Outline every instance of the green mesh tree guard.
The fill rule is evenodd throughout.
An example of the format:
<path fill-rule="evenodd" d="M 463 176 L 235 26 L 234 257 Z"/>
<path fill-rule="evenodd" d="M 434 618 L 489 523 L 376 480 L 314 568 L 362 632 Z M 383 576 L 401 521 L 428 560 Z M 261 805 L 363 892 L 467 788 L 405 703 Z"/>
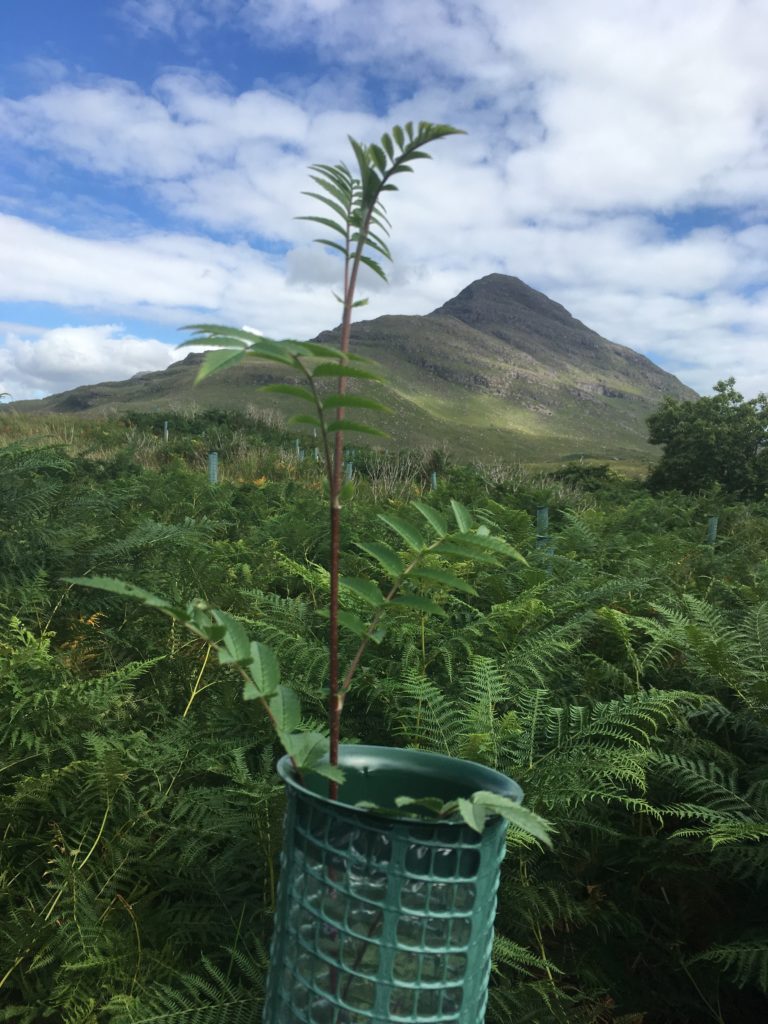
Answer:
<path fill-rule="evenodd" d="M 431 753 L 362 746 L 342 748 L 340 760 L 346 775 L 338 803 L 327 798 L 327 782 L 315 776 L 301 786 L 292 775 L 289 759 L 284 757 L 277 768 L 287 785 L 288 801 L 264 1024 L 481 1024 L 485 1013 L 499 869 L 505 850 L 506 822 L 493 818 L 481 836 L 461 822 L 433 822 L 389 817 L 354 807 L 358 800 L 392 808 L 396 796 L 457 798 L 485 789 L 520 801 L 523 793 L 515 783 L 487 767 Z"/>

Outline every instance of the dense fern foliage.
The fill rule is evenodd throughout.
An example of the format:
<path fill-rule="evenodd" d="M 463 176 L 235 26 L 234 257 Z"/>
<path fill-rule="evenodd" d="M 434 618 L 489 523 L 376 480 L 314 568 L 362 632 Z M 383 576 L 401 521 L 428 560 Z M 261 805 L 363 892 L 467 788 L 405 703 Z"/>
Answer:
<path fill-rule="evenodd" d="M 440 469 L 436 506 L 454 496 L 525 554 L 529 564 L 464 570 L 479 595 L 446 595 L 444 620 L 404 609 L 366 661 L 346 707 L 345 739 L 437 750 L 492 765 L 521 781 L 529 804 L 557 825 L 554 853 L 512 831 L 501 884 L 489 1023 L 700 1024 L 763 1021 L 768 1006 L 768 505 L 724 505 L 717 495 L 651 497 L 638 485 L 579 468 L 551 479 L 446 465 L 438 456 L 359 457 L 355 495 L 345 511 L 345 572 L 364 571 L 353 542 L 378 535 L 377 515 L 423 493 L 433 468 Z M 121 577 L 169 597 L 202 597 L 241 616 L 254 637 L 273 644 L 308 713 L 322 719 L 325 658 L 326 536 L 322 487 L 317 467 L 271 426 L 209 419 L 174 431 L 168 444 L 143 421 L 100 429 L 91 425 L 76 438 L 24 440 L 10 430 L 0 460 L 0 1021 L 24 1024 L 251 1024 L 259 1019 L 281 838 L 282 794 L 272 769 L 278 752 L 257 708 L 242 702 L 238 680 L 172 622 L 114 596 L 69 586 L 63 578 L 93 574 Z M 207 485 L 204 455 L 214 442 L 228 468 L 219 487 Z M 550 538 L 536 546 L 535 508 L 550 506 Z M 704 543 L 709 514 L 720 517 L 717 544 Z"/>

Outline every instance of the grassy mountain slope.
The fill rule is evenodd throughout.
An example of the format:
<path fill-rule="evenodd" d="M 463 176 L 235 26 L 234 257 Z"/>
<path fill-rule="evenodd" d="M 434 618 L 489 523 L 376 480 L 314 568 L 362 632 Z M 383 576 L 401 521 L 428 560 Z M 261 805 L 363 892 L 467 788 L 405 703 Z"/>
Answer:
<path fill-rule="evenodd" d="M 352 332 L 355 350 L 381 362 L 388 381 L 376 390 L 395 413 L 385 425 L 395 446 L 444 446 L 466 458 L 497 457 L 544 463 L 570 458 L 611 459 L 630 465 L 646 464 L 656 453 L 646 442 L 645 420 L 665 394 L 693 398 L 694 393 L 640 354 L 605 340 L 570 315 L 564 308 L 515 278 L 495 273 L 473 283 L 428 316 L 386 316 L 356 324 Z M 193 383 L 202 355 L 192 354 L 163 371 L 137 375 L 129 380 L 82 387 L 37 401 L 11 403 L 18 410 L 109 415 L 131 409 L 164 411 L 197 407 L 243 408 L 247 406 L 289 414 L 296 411 L 290 399 L 258 392 L 257 385 L 287 378 L 274 367 L 254 362 L 211 378 L 195 389 Z M 320 341 L 333 342 L 336 331 L 320 334 Z"/>

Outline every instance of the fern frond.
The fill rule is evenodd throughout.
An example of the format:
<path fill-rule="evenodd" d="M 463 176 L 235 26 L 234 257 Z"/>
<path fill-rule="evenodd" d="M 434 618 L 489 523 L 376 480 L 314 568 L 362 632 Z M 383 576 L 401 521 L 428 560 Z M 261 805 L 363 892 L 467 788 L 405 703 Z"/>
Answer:
<path fill-rule="evenodd" d="M 494 937 L 493 943 L 492 960 L 493 969 L 497 969 L 501 965 L 512 968 L 521 973 L 531 977 L 538 977 L 541 973 L 548 971 L 553 974 L 561 973 L 556 965 L 517 943 L 497 933 Z"/>
<path fill-rule="evenodd" d="M 768 939 L 763 938 L 752 941 L 742 941 L 714 946 L 690 960 L 690 964 L 705 962 L 718 965 L 731 975 L 738 986 L 743 987 L 749 984 L 754 984 L 763 992 L 768 993 Z"/>
<path fill-rule="evenodd" d="M 399 681 L 399 688 L 406 698 L 396 715 L 398 732 L 409 744 L 417 748 L 447 753 L 452 749 L 457 734 L 461 731 L 462 721 L 461 710 L 442 693 L 440 689 L 425 677 L 414 670 L 407 670 Z"/>

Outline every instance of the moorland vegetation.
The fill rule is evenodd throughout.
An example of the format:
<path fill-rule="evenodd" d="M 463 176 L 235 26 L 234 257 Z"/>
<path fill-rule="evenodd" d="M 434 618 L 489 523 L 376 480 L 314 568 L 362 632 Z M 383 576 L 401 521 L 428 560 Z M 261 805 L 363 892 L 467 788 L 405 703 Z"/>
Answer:
<path fill-rule="evenodd" d="M 438 510 L 454 498 L 526 556 L 527 564 L 453 567 L 477 592 L 438 593 L 444 617 L 399 608 L 380 644 L 370 651 L 346 707 L 345 740 L 417 747 L 481 761 L 521 781 L 528 806 L 555 824 L 553 851 L 513 829 L 502 876 L 488 1022 L 588 1024 L 736 1024 L 764 1020 L 768 994 L 768 504 L 710 487 L 689 495 L 621 479 L 604 467 L 572 466 L 546 477 L 512 466 L 455 465 L 440 452 L 389 454 L 358 448 L 343 528 L 343 572 L 362 571 L 354 541 L 380 531 L 379 514 L 408 515 L 408 503 L 425 495 Z M 237 413 L 79 421 L 60 416 L 46 420 L 5 412 L 0 423 L 0 1020 L 13 1024 L 242 1024 L 258 1020 L 274 906 L 283 796 L 273 769 L 279 746 L 258 708 L 241 701 L 241 681 L 177 624 L 116 595 L 70 586 L 65 577 L 117 576 L 183 602 L 199 596 L 231 612 L 278 653 L 284 676 L 301 695 L 309 728 L 326 716 L 328 549 L 322 470 L 280 427 Z M 205 459 L 212 448 L 220 452 L 221 482 L 209 485 Z M 536 508 L 549 506 L 549 536 L 536 538 Z M 707 520 L 719 516 L 717 542 L 707 544 Z M 345 608 L 359 611 L 354 592 L 344 593 Z M 170 438 L 162 440 L 162 418 L 170 418 Z"/>

